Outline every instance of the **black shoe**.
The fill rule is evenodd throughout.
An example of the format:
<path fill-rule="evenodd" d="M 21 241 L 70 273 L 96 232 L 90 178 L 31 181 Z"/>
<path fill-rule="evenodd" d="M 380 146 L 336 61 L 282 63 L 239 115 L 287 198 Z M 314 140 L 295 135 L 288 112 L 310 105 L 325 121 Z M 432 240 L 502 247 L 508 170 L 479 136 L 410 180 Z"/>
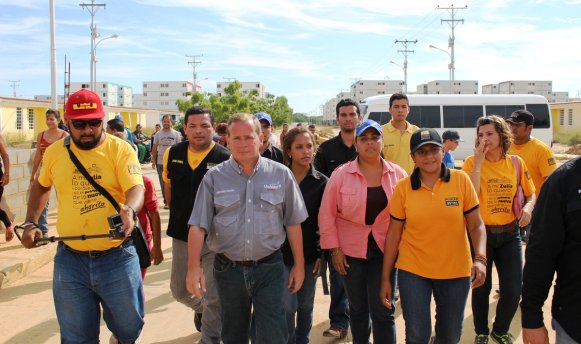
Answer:
<path fill-rule="evenodd" d="M 195 313 L 194 319 L 194 323 L 195 327 L 198 332 L 201 332 L 202 322 L 201 324 L 202 318 L 202 313 Z"/>

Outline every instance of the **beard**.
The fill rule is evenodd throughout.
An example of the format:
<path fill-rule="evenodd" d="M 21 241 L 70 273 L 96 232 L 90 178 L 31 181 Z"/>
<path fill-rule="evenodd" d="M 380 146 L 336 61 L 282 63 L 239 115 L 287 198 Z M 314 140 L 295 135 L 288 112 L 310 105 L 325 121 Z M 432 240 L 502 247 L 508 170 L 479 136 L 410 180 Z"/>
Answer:
<path fill-rule="evenodd" d="M 100 143 L 103 133 L 101 132 L 99 136 L 89 135 L 81 135 L 78 139 L 74 138 L 75 137 L 71 135 L 71 137 L 73 141 L 78 148 L 82 150 L 90 150 L 94 148 Z M 84 138 L 91 138 L 94 140 L 90 141 L 86 141 L 84 142 L 80 140 Z"/>

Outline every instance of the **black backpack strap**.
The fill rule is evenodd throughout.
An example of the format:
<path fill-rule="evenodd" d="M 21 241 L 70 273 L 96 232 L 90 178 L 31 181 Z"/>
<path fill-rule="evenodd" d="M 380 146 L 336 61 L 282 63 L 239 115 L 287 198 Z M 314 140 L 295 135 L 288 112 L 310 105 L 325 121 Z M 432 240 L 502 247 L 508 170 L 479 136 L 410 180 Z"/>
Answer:
<path fill-rule="evenodd" d="M 94 180 L 92 176 L 88 172 L 72 151 L 71 152 L 70 145 L 70 136 L 67 136 L 64 140 L 64 144 L 69 154 L 70 158 L 78 170 L 97 191 L 99 192 L 113 205 L 117 212 L 120 212 L 120 207 L 111 194 Z"/>

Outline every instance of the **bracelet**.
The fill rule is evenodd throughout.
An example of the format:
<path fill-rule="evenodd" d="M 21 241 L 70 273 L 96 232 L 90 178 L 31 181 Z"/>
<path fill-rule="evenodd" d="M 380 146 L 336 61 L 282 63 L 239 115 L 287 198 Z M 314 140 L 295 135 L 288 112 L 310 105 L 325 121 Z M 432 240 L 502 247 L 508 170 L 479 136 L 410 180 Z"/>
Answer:
<path fill-rule="evenodd" d="M 481 263 L 485 266 L 487 266 L 487 258 L 483 256 L 477 255 L 474 258 L 474 262 L 479 262 Z"/>

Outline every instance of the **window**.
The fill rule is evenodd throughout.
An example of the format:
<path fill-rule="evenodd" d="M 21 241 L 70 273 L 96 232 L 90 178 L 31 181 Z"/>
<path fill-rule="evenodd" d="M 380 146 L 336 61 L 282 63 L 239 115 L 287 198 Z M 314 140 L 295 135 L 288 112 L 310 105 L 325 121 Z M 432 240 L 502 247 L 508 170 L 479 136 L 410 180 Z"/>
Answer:
<path fill-rule="evenodd" d="M 143 86 L 143 88 L 147 88 L 147 83 L 144 83 Z"/>
<path fill-rule="evenodd" d="M 559 124 L 560 126 L 564 126 L 564 109 L 561 109 L 559 112 Z"/>
<path fill-rule="evenodd" d="M 444 128 L 470 128 L 475 126 L 477 119 L 483 116 L 483 106 L 443 106 Z"/>
<path fill-rule="evenodd" d="M 34 120 L 34 109 L 28 109 L 28 125 L 30 130 L 34 130 L 35 125 Z"/>
<path fill-rule="evenodd" d="M 534 128 L 550 128 L 550 113 L 548 105 L 544 104 L 526 104 L 526 109 L 533 114 L 535 118 L 534 123 Z"/>
<path fill-rule="evenodd" d="M 571 126 L 573 125 L 573 111 L 572 109 L 568 109 L 568 125 Z"/>
<path fill-rule="evenodd" d="M 410 106 L 410 112 L 407 118 L 407 121 L 419 127 L 434 128 L 441 128 L 440 110 L 440 106 Z"/>
<path fill-rule="evenodd" d="M 147 97 L 147 92 L 144 92 L 143 95 L 145 97 Z"/>
<path fill-rule="evenodd" d="M 380 124 L 380 125 L 384 125 L 385 124 L 391 120 L 391 116 L 389 112 L 371 112 L 368 118 L 373 120 Z"/>
<path fill-rule="evenodd" d="M 185 88 L 186 87 L 186 83 L 183 83 L 182 86 L 183 87 Z"/>
<path fill-rule="evenodd" d="M 105 89 L 107 88 L 107 84 L 102 84 L 102 88 Z"/>
<path fill-rule="evenodd" d="M 18 108 L 20 107 L 16 108 L 16 128 L 17 130 L 21 130 L 23 129 L 22 124 L 22 108 Z"/>
<path fill-rule="evenodd" d="M 260 84 L 256 84 L 256 88 L 260 88 Z"/>
<path fill-rule="evenodd" d="M 102 95 L 104 98 L 107 97 L 107 93 L 103 93 Z"/>
<path fill-rule="evenodd" d="M 498 115 L 504 118 L 508 118 L 512 112 L 513 112 L 520 109 L 525 109 L 525 105 L 487 105 L 486 108 L 486 114 L 487 116 L 492 115 Z"/>
<path fill-rule="evenodd" d="M 81 88 L 86 89 L 86 88 L 90 88 L 90 85 L 88 84 L 83 84 L 82 83 Z"/>
<path fill-rule="evenodd" d="M 103 106 L 106 106 L 107 104 L 107 102 L 105 101 L 103 101 Z"/>

